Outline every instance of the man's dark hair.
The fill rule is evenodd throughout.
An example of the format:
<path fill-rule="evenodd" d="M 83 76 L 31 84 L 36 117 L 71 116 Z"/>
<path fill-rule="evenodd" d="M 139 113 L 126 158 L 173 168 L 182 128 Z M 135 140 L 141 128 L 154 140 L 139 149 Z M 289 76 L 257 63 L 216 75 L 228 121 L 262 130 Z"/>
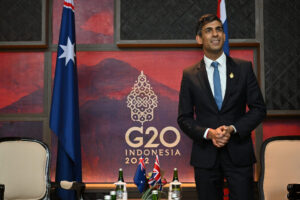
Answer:
<path fill-rule="evenodd" d="M 215 21 L 219 21 L 222 24 L 221 20 L 214 14 L 206 14 L 202 16 L 201 16 L 198 21 L 197 23 L 196 30 L 196 37 L 197 35 L 202 36 L 201 29 L 202 31 L 203 26 L 204 26 L 208 23 Z"/>

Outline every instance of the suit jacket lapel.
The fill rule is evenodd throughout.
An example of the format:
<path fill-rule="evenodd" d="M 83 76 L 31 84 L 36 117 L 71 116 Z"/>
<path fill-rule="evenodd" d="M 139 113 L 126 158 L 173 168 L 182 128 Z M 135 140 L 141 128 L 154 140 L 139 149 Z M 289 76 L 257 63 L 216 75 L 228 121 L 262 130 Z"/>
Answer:
<path fill-rule="evenodd" d="M 222 109 L 225 106 L 230 99 L 231 93 L 233 92 L 235 85 L 235 84 L 239 83 L 237 81 L 239 76 L 238 73 L 238 67 L 235 63 L 231 57 L 227 56 L 226 57 L 226 87 L 225 94 L 222 105 Z"/>
<path fill-rule="evenodd" d="M 209 83 L 206 69 L 204 61 L 204 59 L 202 59 L 198 66 L 199 70 L 199 75 L 198 75 L 200 83 L 201 82 L 202 82 L 206 91 L 206 93 L 209 98 L 211 102 L 214 102 L 214 106 L 217 111 L 218 109 L 218 108 L 213 95 L 212 90 Z"/>

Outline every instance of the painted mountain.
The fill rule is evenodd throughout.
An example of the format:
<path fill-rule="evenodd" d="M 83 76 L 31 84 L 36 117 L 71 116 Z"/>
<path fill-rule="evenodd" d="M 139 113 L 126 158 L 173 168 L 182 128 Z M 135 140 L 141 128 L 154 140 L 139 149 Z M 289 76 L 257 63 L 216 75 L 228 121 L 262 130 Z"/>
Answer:
<path fill-rule="evenodd" d="M 89 0 L 87 1 L 75 1 L 75 16 L 76 38 L 77 44 L 109 44 L 113 43 L 114 23 L 114 0 Z M 62 11 L 63 5 L 63 1 L 57 0 L 53 0 L 53 21 L 52 25 L 53 31 L 53 43 L 57 44 L 58 41 L 60 28 Z"/>
<path fill-rule="evenodd" d="M 44 92 L 43 94 L 44 82 L 44 52 L 1 52 L 0 55 L 1 64 L 0 71 L 0 114 L 37 114 L 43 112 L 43 100 Z"/>
<path fill-rule="evenodd" d="M 43 139 L 43 122 L 41 121 L 1 121 L 0 124 L 0 137 L 22 137 L 33 138 L 42 141 Z"/>

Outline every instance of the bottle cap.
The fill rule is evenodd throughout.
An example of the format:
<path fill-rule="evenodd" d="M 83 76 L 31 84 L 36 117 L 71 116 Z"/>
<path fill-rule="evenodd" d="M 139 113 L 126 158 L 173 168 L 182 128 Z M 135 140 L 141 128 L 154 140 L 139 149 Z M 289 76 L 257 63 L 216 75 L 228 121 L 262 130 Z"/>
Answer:
<path fill-rule="evenodd" d="M 110 191 L 110 195 L 116 195 L 116 191 Z"/>
<path fill-rule="evenodd" d="M 172 193 L 171 196 L 173 198 L 177 197 L 177 194 L 176 193 Z"/>
<path fill-rule="evenodd" d="M 177 171 L 177 168 L 174 168 L 175 171 Z"/>
<path fill-rule="evenodd" d="M 109 195 L 105 195 L 104 198 L 104 200 L 111 200 L 111 196 Z"/>
<path fill-rule="evenodd" d="M 119 168 L 119 171 L 123 171 L 122 168 Z"/>
<path fill-rule="evenodd" d="M 158 191 L 156 190 L 152 190 L 152 194 L 158 194 Z"/>

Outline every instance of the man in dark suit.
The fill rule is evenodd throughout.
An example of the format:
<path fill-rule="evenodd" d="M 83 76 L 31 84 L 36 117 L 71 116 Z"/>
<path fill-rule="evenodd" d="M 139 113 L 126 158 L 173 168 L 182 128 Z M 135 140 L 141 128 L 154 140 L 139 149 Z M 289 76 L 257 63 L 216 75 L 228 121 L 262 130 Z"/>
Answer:
<path fill-rule="evenodd" d="M 204 57 L 199 63 L 184 70 L 181 85 L 179 101 L 178 123 L 183 132 L 189 136 L 193 141 L 191 160 L 191 164 L 194 168 L 198 199 L 205 200 L 219 200 L 223 199 L 223 183 L 225 177 L 228 183 L 230 200 L 242 200 L 253 199 L 253 163 L 256 163 L 251 136 L 251 131 L 255 129 L 262 121 L 266 114 L 266 107 L 256 78 L 253 71 L 251 62 L 234 59 L 224 54 L 223 49 L 225 38 L 221 21 L 216 15 L 209 14 L 201 17 L 198 22 L 196 37 L 197 43 L 202 44 L 204 53 Z"/>

